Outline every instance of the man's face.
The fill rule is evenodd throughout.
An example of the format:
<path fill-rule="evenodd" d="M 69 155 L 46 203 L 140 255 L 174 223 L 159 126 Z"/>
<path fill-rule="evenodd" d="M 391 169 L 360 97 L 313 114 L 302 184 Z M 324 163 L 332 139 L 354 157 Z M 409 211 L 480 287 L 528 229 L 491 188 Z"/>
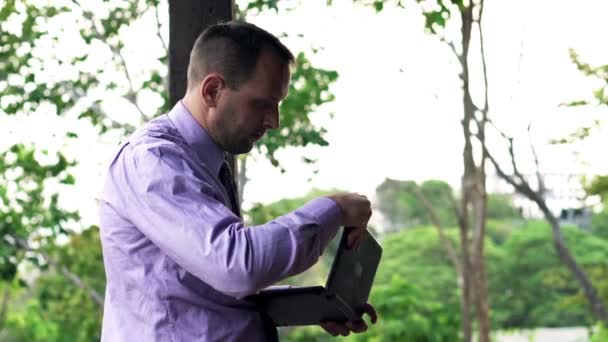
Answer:
<path fill-rule="evenodd" d="M 251 78 L 241 84 L 237 91 L 226 87 L 221 90 L 217 105 L 209 119 L 210 132 L 215 141 L 225 150 L 233 154 L 240 154 L 250 152 L 255 142 L 264 136 L 267 130 L 279 128 L 279 103 L 286 97 L 290 79 L 290 73 L 289 66 L 271 52 L 263 51 L 259 58 L 254 72 Z"/>

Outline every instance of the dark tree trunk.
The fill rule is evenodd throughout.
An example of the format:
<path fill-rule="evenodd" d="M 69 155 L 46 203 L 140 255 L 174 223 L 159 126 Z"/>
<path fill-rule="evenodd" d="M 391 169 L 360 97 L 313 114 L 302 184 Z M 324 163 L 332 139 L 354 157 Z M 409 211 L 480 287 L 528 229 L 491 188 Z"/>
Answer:
<path fill-rule="evenodd" d="M 178 101 L 182 99 L 186 92 L 187 82 L 187 70 L 189 62 L 189 57 L 191 49 L 196 39 L 204 29 L 211 25 L 218 23 L 232 20 L 234 16 L 234 0 L 169 0 L 169 20 L 170 24 L 169 47 L 169 95 L 171 107 L 173 107 Z M 229 162 L 236 178 L 236 171 L 234 158 L 229 158 Z"/>
<path fill-rule="evenodd" d="M 233 20 L 233 0 L 169 0 L 169 18 L 170 24 L 169 47 L 169 90 L 171 107 L 184 96 L 186 91 L 187 71 L 190 52 L 195 40 L 202 31 L 209 26 L 216 23 Z"/>
<path fill-rule="evenodd" d="M 461 316 L 462 321 L 461 324 L 464 342 L 471 342 L 472 338 L 472 328 L 471 305 L 472 301 L 471 284 L 471 274 L 470 269 L 471 269 L 469 252 L 468 223 L 468 216 L 465 210 L 461 211 L 462 218 L 459 221 L 460 244 L 461 252 L 461 264 L 462 274 L 458 281 L 461 289 Z"/>
<path fill-rule="evenodd" d="M 473 21 L 473 13 L 474 5 L 471 4 L 461 10 L 462 55 L 460 56 L 462 68 L 461 78 L 463 82 L 463 106 L 464 116 L 462 121 L 463 133 L 465 143 L 463 152 L 464 173 L 462 183 L 462 201 L 461 210 L 464 218 L 461 229 L 463 261 L 468 262 L 466 276 L 463 276 L 468 293 L 463 292 L 463 304 L 467 305 L 468 311 L 474 302 L 479 329 L 479 342 L 489 342 L 491 329 L 489 315 L 489 309 L 484 247 L 486 212 L 485 167 L 485 152 L 482 151 L 482 157 L 478 166 L 475 162 L 472 140 L 476 136 L 483 141 L 484 137 L 485 114 L 481 123 L 476 125 L 475 116 L 476 109 L 471 98 L 469 83 L 470 79 L 468 63 L 469 50 Z M 465 340 L 470 339 L 470 320 L 469 312 L 463 311 L 463 332 Z M 470 129 L 474 126 L 478 128 L 476 134 Z M 472 241 L 467 236 L 469 231 L 472 232 Z"/>

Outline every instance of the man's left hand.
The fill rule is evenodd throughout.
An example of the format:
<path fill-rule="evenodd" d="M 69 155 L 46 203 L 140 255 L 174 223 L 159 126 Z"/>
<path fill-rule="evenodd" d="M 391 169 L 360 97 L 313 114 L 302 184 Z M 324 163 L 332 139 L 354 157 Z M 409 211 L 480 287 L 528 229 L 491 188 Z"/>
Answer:
<path fill-rule="evenodd" d="M 369 328 L 363 319 L 356 321 L 348 321 L 344 323 L 337 322 L 331 321 L 321 323 L 320 326 L 326 331 L 330 334 L 334 336 L 348 336 L 351 332 L 356 333 L 360 333 L 364 332 Z M 364 313 L 367 313 L 370 317 L 372 324 L 374 324 L 377 322 L 378 316 L 375 308 L 369 303 L 364 306 Z"/>

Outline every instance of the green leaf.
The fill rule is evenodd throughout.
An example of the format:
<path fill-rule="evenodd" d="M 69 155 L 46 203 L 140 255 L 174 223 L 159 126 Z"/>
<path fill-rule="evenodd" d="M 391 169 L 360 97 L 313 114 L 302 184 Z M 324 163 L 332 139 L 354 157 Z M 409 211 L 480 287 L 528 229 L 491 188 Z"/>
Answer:
<path fill-rule="evenodd" d="M 593 92 L 594 97 L 601 103 L 608 101 L 605 98 L 604 92 L 605 88 L 603 87 L 601 87 Z"/>
<path fill-rule="evenodd" d="M 563 103 L 559 105 L 561 106 L 565 106 L 572 107 L 589 105 L 589 102 L 584 100 L 576 100 L 567 103 Z"/>
<path fill-rule="evenodd" d="M 374 8 L 376 11 L 377 12 L 381 12 L 383 10 L 384 6 L 384 1 L 375 1 L 373 4 Z"/>
<path fill-rule="evenodd" d="M 63 180 L 62 179 L 60 183 L 64 184 L 68 184 L 71 185 L 75 184 L 75 179 L 73 175 L 69 174 Z"/>

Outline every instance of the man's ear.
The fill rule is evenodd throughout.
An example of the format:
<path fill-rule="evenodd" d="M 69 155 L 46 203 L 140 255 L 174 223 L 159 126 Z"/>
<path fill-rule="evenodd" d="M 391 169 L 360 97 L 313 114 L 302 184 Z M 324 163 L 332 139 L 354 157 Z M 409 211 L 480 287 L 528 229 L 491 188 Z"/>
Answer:
<path fill-rule="evenodd" d="M 215 73 L 211 73 L 204 78 L 202 82 L 201 91 L 201 95 L 204 102 L 208 107 L 216 107 L 217 103 L 220 93 L 224 87 L 225 83 L 223 79 L 219 74 Z"/>

